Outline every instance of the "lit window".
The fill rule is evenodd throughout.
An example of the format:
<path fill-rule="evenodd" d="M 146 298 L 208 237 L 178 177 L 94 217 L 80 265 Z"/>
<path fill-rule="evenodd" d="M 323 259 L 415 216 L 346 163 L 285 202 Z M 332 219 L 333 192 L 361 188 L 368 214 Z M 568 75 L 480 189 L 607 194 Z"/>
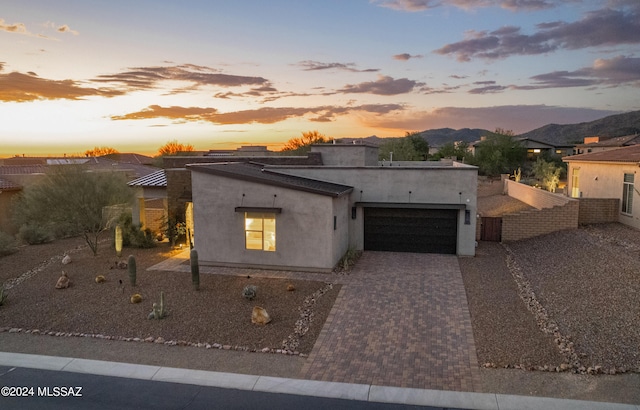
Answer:
<path fill-rule="evenodd" d="M 535 153 L 539 153 L 542 151 L 539 149 L 534 149 L 533 152 Z"/>
<path fill-rule="evenodd" d="M 246 249 L 255 250 L 272 251 L 276 251 L 276 244 L 275 227 L 276 223 L 275 218 L 275 214 L 271 213 L 259 213 L 245 212 L 245 245 Z"/>
<path fill-rule="evenodd" d="M 558 149 L 556 149 L 555 152 L 557 154 L 562 154 L 562 150 Z"/>
<path fill-rule="evenodd" d="M 622 209 L 622 214 L 632 214 L 632 208 L 634 185 L 634 174 L 629 173 L 629 174 L 624 173 L 623 186 Z"/>

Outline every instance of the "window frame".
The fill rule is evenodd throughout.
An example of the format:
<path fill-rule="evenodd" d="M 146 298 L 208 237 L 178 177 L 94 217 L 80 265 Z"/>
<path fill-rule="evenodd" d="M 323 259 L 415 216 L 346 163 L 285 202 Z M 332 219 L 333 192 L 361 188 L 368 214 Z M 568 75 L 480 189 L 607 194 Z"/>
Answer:
<path fill-rule="evenodd" d="M 633 199 L 634 185 L 635 173 L 623 173 L 623 189 L 621 203 L 621 213 L 624 215 L 632 215 L 633 209 Z"/>
<path fill-rule="evenodd" d="M 245 250 L 269 252 L 276 252 L 276 213 L 270 212 L 244 212 L 244 234 Z M 250 247 L 249 240 L 252 233 L 254 235 L 259 233 L 260 248 L 256 247 Z M 265 220 L 273 220 L 273 228 L 271 229 L 265 228 Z M 256 220 L 260 220 L 259 227 L 249 225 L 248 219 L 253 219 L 254 225 Z M 265 238 L 270 232 L 274 238 L 271 239 Z"/>

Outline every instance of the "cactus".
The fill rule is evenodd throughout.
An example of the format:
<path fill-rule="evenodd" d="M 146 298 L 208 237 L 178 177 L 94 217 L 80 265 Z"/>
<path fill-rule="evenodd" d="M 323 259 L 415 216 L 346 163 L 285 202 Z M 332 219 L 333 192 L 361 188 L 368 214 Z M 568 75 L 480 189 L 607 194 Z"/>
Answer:
<path fill-rule="evenodd" d="M 120 257 L 121 255 L 123 244 L 123 236 L 122 227 L 118 224 L 115 228 L 115 248 L 117 256 Z"/>
<path fill-rule="evenodd" d="M 158 305 L 157 303 L 153 303 L 153 308 L 152 312 L 148 315 L 148 319 L 161 319 L 167 316 L 167 312 L 165 311 L 164 304 L 164 294 L 162 291 L 160 294 L 160 304 Z"/>
<path fill-rule="evenodd" d="M 195 290 L 197 291 L 199 290 L 200 280 L 199 272 L 198 255 L 197 251 L 193 248 L 190 252 L 190 262 L 192 281 Z"/>
<path fill-rule="evenodd" d="M 4 286 L 0 286 L 0 306 L 2 306 L 7 297 L 7 293 L 6 295 Z"/>
<path fill-rule="evenodd" d="M 136 261 L 134 256 L 131 254 L 128 258 L 128 270 L 130 282 L 131 286 L 135 287 L 136 285 Z"/>

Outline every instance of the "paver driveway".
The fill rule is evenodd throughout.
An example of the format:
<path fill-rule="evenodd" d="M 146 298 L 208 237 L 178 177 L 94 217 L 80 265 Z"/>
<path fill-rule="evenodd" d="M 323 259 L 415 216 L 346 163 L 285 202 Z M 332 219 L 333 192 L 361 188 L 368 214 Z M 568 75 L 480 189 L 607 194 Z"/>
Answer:
<path fill-rule="evenodd" d="M 457 257 L 448 255 L 378 252 L 366 251 L 362 256 L 345 282 L 331 313 L 301 373 L 302 378 L 316 380 L 431 389 L 473 391 L 478 386 L 479 374 L 467 301 Z"/>

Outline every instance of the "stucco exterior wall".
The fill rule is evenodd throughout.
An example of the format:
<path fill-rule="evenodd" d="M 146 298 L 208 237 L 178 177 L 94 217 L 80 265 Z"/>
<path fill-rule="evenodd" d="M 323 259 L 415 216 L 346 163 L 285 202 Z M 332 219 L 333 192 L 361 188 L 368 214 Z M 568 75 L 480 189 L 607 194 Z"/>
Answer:
<path fill-rule="evenodd" d="M 618 209 L 618 222 L 640 229 L 640 168 L 637 164 L 617 163 L 606 163 L 584 162 L 570 161 L 568 168 L 568 192 L 572 192 L 573 184 L 572 176 L 574 168 L 579 168 L 579 172 L 578 185 L 581 198 L 615 198 L 622 201 L 623 193 L 623 179 L 625 173 L 629 173 L 634 174 L 634 185 L 632 215 L 625 215 L 620 212 L 621 208 Z"/>
<path fill-rule="evenodd" d="M 538 209 L 550 208 L 556 206 L 563 206 L 572 200 L 562 195 L 553 193 L 521 183 L 506 179 L 504 181 L 506 189 L 507 195 Z"/>
<path fill-rule="evenodd" d="M 330 166 L 375 166 L 378 162 L 378 147 L 362 144 L 320 144 L 311 146 L 311 153 L 320 153 L 322 156 L 322 164 Z"/>
<path fill-rule="evenodd" d="M 458 216 L 458 245 L 457 254 L 463 256 L 475 256 L 476 217 L 477 207 L 477 168 L 468 166 L 404 167 L 363 167 L 351 168 L 323 166 L 325 167 L 277 167 L 278 171 L 300 176 L 347 185 L 355 187 L 349 198 L 349 208 L 357 202 L 417 203 L 436 204 L 463 204 L 470 213 L 469 225 L 465 225 L 465 211 L 461 210 Z M 364 249 L 364 224 L 362 208 L 358 206 L 356 220 L 350 219 L 350 246 L 356 249 Z"/>
<path fill-rule="evenodd" d="M 347 249 L 348 226 L 346 222 L 348 217 L 348 206 L 345 198 L 336 198 L 248 181 L 244 181 L 193 171 L 191 175 L 193 187 L 193 211 L 196 230 L 194 240 L 201 264 L 206 265 L 255 267 L 275 269 L 282 268 L 295 270 L 330 271 Z M 245 250 L 244 212 L 234 212 L 238 206 L 249 207 L 269 207 L 282 208 L 282 213 L 276 215 L 276 251 Z M 337 219 L 334 231 L 334 215 Z"/>

